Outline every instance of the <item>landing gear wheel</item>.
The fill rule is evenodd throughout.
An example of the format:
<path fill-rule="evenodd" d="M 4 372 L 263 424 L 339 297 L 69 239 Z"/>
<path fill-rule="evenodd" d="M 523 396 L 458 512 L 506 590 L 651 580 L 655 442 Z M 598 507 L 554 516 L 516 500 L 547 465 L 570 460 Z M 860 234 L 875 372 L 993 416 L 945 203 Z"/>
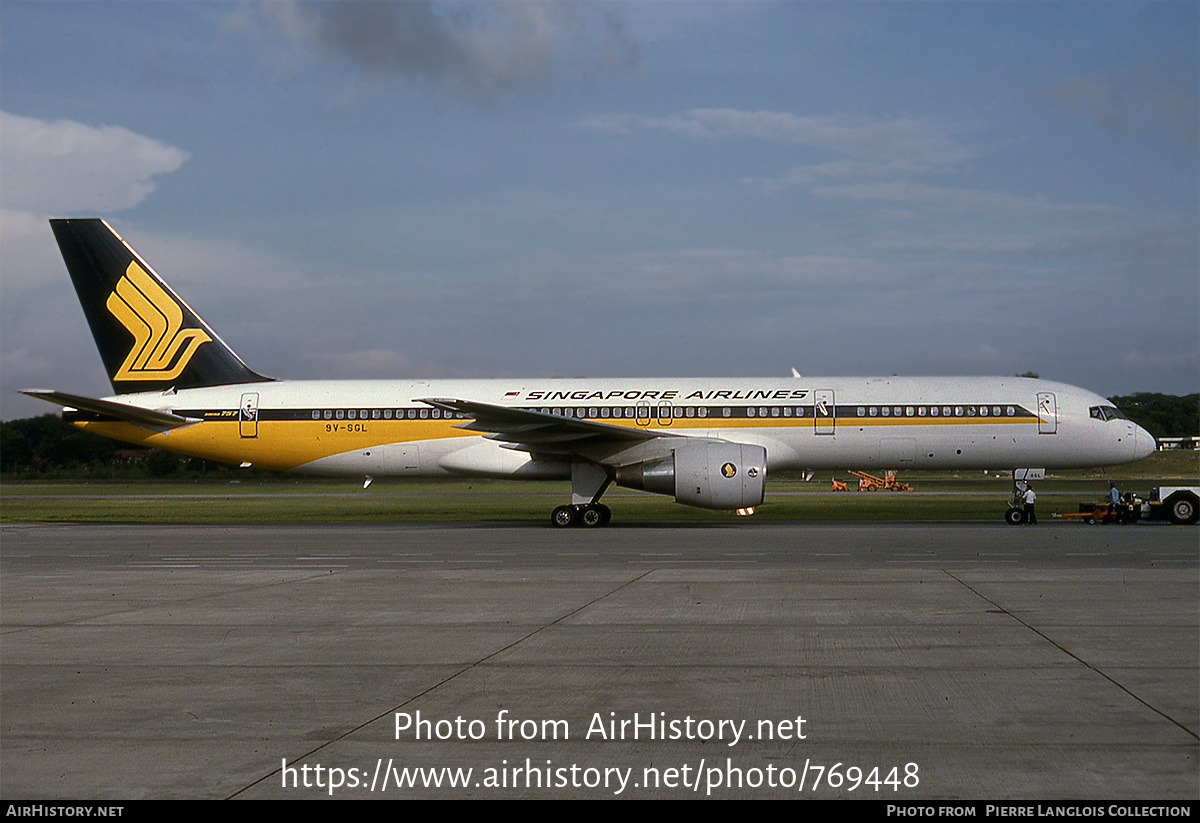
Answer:
<path fill-rule="evenodd" d="M 604 516 L 599 506 L 595 505 L 587 505 L 581 509 L 579 519 L 582 526 L 589 527 L 597 527 L 604 525 Z"/>
<path fill-rule="evenodd" d="M 569 527 L 574 526 L 578 522 L 577 511 L 573 506 L 564 505 L 556 508 L 552 511 L 551 522 L 557 527 Z"/>
<path fill-rule="evenodd" d="M 1016 508 L 1009 508 L 1005 515 L 1005 521 L 1011 525 L 1022 525 L 1025 521 L 1025 516 L 1023 510 Z"/>
<path fill-rule="evenodd" d="M 580 521 L 583 526 L 588 527 L 601 527 L 607 525 L 611 519 L 611 509 L 603 504 L 596 503 L 582 507 L 580 515 Z"/>

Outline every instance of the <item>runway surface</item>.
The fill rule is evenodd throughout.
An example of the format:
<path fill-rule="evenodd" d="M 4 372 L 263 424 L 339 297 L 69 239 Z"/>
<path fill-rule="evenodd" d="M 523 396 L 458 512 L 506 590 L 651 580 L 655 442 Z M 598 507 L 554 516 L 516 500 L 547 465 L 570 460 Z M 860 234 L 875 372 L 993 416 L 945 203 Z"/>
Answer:
<path fill-rule="evenodd" d="M 879 799 L 1195 799 L 1200 781 L 1200 650 L 1197 528 L 1164 526 L 1094 527 L 1059 522 L 1026 529 L 990 523 L 786 524 L 740 521 L 726 525 L 641 524 L 590 531 L 489 524 L 209 526 L 0 526 L 0 793 L 7 797 L 112 799 L 191 798 L 841 797 Z"/>

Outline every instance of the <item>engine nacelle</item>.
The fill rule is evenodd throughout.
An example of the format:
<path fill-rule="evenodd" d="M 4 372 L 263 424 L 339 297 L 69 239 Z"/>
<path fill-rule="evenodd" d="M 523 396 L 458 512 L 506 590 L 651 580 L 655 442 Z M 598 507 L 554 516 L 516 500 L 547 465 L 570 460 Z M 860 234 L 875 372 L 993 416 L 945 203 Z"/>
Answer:
<path fill-rule="evenodd" d="M 681 446 L 673 451 L 672 456 L 661 460 L 618 468 L 615 479 L 618 485 L 673 496 L 678 503 L 709 509 L 728 510 L 752 508 L 762 504 L 766 472 L 766 452 L 763 447 L 736 443 L 708 442 Z"/>

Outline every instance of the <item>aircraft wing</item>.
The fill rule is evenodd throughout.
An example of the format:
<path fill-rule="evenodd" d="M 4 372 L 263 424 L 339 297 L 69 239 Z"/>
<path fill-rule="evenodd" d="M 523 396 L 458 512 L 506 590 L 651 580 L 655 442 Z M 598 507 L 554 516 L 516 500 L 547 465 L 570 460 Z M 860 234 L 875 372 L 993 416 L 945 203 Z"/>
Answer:
<path fill-rule="evenodd" d="M 182 427 L 199 422 L 199 420 L 174 414 L 170 412 L 153 410 L 118 402 L 102 400 L 48 390 L 37 389 L 33 390 L 21 390 L 22 394 L 76 410 L 90 412 L 126 421 L 159 432 Z"/>
<path fill-rule="evenodd" d="M 594 462 L 616 466 L 665 457 L 683 440 L 716 440 L 711 438 L 692 438 L 668 432 L 623 426 L 530 410 L 516 409 L 467 400 L 439 398 L 422 398 L 417 400 L 443 410 L 467 415 L 472 419 L 456 427 L 484 433 L 485 438 L 500 442 L 502 446 L 549 458 L 581 457 Z"/>

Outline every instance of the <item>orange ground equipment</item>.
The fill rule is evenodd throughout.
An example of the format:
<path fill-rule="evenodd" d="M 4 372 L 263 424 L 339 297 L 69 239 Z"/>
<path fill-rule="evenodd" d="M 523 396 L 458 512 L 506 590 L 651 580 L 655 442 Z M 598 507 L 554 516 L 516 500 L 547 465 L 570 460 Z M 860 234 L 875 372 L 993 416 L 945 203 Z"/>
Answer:
<path fill-rule="evenodd" d="M 883 479 L 865 472 L 851 470 L 849 473 L 859 478 L 858 491 L 875 491 L 879 490 L 896 491 L 913 491 L 913 487 L 909 484 L 897 481 L 895 471 L 886 471 Z"/>
<path fill-rule="evenodd" d="M 1138 522 L 1140 513 L 1140 505 L 1135 505 L 1128 501 L 1124 501 L 1116 506 L 1111 506 L 1106 502 L 1097 502 L 1080 503 L 1079 511 L 1075 513 L 1055 514 L 1054 516 L 1070 520 L 1079 520 L 1089 524 L 1101 523 L 1105 524 L 1114 523 L 1124 524 Z"/>

